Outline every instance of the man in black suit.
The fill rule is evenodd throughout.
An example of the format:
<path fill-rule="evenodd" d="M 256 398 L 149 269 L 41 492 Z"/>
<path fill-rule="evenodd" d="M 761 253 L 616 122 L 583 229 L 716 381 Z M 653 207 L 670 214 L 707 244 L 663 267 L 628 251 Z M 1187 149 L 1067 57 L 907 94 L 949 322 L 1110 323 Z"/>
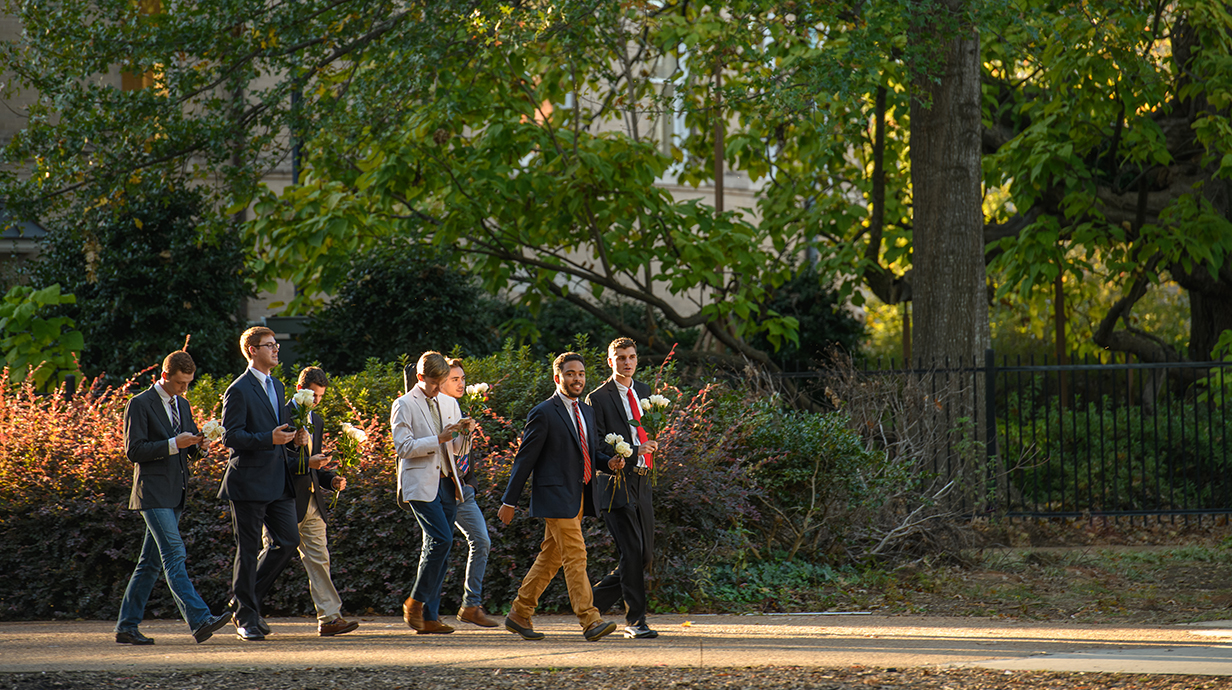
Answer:
<path fill-rule="evenodd" d="M 186 553 L 178 526 L 187 493 L 188 461 L 196 458 L 209 443 L 199 434 L 188 403 L 181 397 L 194 377 L 196 366 L 190 355 L 182 350 L 170 354 L 163 360 L 160 380 L 128 402 L 123 415 L 126 456 L 134 464 L 129 509 L 140 511 L 146 527 L 142 551 L 123 598 L 115 631 L 116 643 L 148 646 L 155 642 L 138 631 L 148 599 L 161 571 L 164 575 L 178 608 L 198 644 L 204 642 L 227 621 L 225 616 L 214 616 L 195 589 L 186 572 Z"/>
<path fill-rule="evenodd" d="M 572 608 L 580 622 L 587 640 L 597 640 L 617 629 L 616 624 L 602 620 L 592 601 L 592 593 L 586 569 L 586 550 L 581 527 L 581 514 L 594 515 L 591 481 L 597 465 L 606 465 L 615 472 L 624 466 L 623 459 L 604 454 L 591 408 L 578 400 L 585 388 L 585 362 L 579 353 L 568 352 L 558 356 L 553 364 L 556 393 L 529 413 L 498 516 L 506 526 L 511 520 L 527 480 L 532 479 L 530 516 L 545 518 L 545 534 L 539 554 L 523 580 L 505 623 L 507 629 L 527 639 L 542 639 L 544 635 L 533 630 L 532 617 L 542 593 L 562 566 Z"/>
<path fill-rule="evenodd" d="M 232 584 L 235 601 L 234 621 L 239 639 L 250 641 L 262 640 L 270 632 L 261 615 L 261 603 L 274 580 L 294 554 L 299 542 L 293 483 L 286 459 L 286 445 L 298 436 L 301 443 L 308 443 L 305 430 L 293 431 L 285 421 L 283 384 L 269 374 L 278 361 L 278 345 L 273 331 L 265 327 L 253 327 L 245 331 L 240 340 L 240 346 L 250 366 L 245 373 L 235 379 L 223 395 L 224 445 L 231 451 L 218 497 L 231 502 L 233 528 L 237 545 Z M 271 548 L 262 549 L 262 526 L 269 532 Z"/>
<path fill-rule="evenodd" d="M 594 605 L 602 613 L 623 597 L 626 610 L 625 638 L 657 638 L 657 633 L 646 624 L 645 569 L 652 563 L 654 520 L 650 475 L 654 454 L 658 449 L 656 441 L 647 439 L 643 429 L 630 423 L 641 418 L 639 401 L 650 396 L 648 384 L 632 380 L 637 367 L 637 345 L 631 338 L 617 338 L 608 347 L 608 361 L 613 373 L 607 381 L 590 393 L 586 400 L 594 410 L 598 438 L 603 439 L 609 434 L 618 434 L 633 446 L 633 459 L 623 469 L 623 486 L 617 486 L 611 475 L 601 474 L 597 477 L 596 501 L 599 514 L 604 520 L 618 549 L 619 563 L 615 569 L 593 586 Z"/>
<path fill-rule="evenodd" d="M 326 493 L 345 490 L 347 479 L 326 468 L 330 461 L 321 451 L 323 447 L 323 419 L 315 410 L 310 413 L 310 442 L 307 447 L 307 471 L 301 475 L 298 454 L 299 448 L 293 441 L 287 445 L 287 462 L 294 481 L 296 513 L 300 538 L 298 552 L 308 576 L 311 596 L 318 619 L 318 632 L 320 636 L 333 636 L 353 631 L 359 627 L 359 622 L 345 620 L 341 615 L 342 601 L 332 581 L 327 535 L 326 514 Z M 314 396 L 313 408 L 319 406 L 328 386 L 328 377 L 320 367 L 310 366 L 301 370 L 297 382 L 297 391 L 309 390 Z M 286 418 L 294 418 L 298 407 L 296 401 L 287 402 Z M 266 533 L 266 547 L 271 546 Z"/>

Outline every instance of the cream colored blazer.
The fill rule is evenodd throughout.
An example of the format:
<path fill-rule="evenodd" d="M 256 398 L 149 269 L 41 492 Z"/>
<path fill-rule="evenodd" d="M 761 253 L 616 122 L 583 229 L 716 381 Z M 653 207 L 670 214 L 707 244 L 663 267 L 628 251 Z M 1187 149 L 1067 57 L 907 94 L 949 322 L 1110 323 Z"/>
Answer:
<path fill-rule="evenodd" d="M 398 460 L 397 483 L 398 496 L 404 501 L 431 501 L 436 498 L 441 474 L 448 467 L 457 489 L 458 495 L 462 495 L 462 488 L 456 466 L 455 454 L 461 451 L 466 435 L 460 435 L 443 445 L 448 455 L 442 458 L 436 428 L 421 384 L 417 384 L 407 393 L 395 400 L 392 406 L 390 422 L 393 442 Z M 458 422 L 462 417 L 456 399 L 439 392 L 436 398 L 442 414 L 442 427 Z"/>

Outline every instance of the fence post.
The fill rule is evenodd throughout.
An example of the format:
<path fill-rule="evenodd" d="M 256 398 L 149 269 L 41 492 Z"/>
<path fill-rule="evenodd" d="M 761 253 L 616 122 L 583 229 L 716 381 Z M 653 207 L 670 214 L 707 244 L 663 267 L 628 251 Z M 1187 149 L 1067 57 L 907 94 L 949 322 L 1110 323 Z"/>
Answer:
<path fill-rule="evenodd" d="M 997 460 L 996 390 L 996 375 L 995 352 L 991 347 L 985 350 L 985 365 L 984 369 L 985 383 L 984 387 L 985 441 L 989 488 L 995 497 L 994 502 L 999 503 L 1002 498 L 999 477 L 1001 468 Z"/>
<path fill-rule="evenodd" d="M 71 399 L 76 394 L 76 377 L 73 375 L 69 375 L 65 377 L 64 386 L 64 395 L 66 399 Z"/>

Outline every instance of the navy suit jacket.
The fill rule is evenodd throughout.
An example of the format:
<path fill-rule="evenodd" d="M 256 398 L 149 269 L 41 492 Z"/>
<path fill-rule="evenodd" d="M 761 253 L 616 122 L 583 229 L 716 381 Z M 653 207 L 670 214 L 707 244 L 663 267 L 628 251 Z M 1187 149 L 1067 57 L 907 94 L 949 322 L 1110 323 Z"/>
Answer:
<path fill-rule="evenodd" d="M 195 445 L 169 456 L 167 440 L 175 436 L 161 397 L 156 389 L 152 386 L 129 400 L 123 414 L 125 448 L 127 458 L 134 463 L 132 488 L 128 507 L 135 510 L 182 507 L 185 500 L 189 461 L 198 455 L 199 447 Z M 183 431 L 198 434 L 188 401 L 176 396 Z"/>
<path fill-rule="evenodd" d="M 521 442 L 513 463 L 510 479 L 502 500 L 507 505 L 516 506 L 521 497 L 526 481 L 531 479 L 530 513 L 532 517 L 561 519 L 577 517 L 580 508 L 587 515 L 595 515 L 591 483 L 583 483 L 583 455 L 575 424 L 570 420 L 571 410 L 566 408 L 559 395 L 555 395 L 533 408 L 528 415 Z M 611 457 L 601 450 L 601 441 L 590 406 L 580 402 L 580 411 L 587 428 L 587 443 L 593 467 L 606 466 Z"/>
<path fill-rule="evenodd" d="M 286 461 L 294 482 L 297 516 L 297 522 L 302 522 L 306 516 L 310 499 L 315 501 L 322 520 L 327 520 L 325 491 L 333 492 L 332 483 L 335 476 L 334 471 L 308 468 L 307 473 L 298 474 L 299 466 L 298 447 L 292 442 L 287 444 Z M 314 411 L 309 413 L 312 427 L 310 454 L 322 454 L 323 440 L 323 420 L 319 414 Z M 286 419 L 293 419 L 296 405 L 292 402 L 286 404 Z"/>
<path fill-rule="evenodd" d="M 218 498 L 234 501 L 272 502 L 286 495 L 293 495 L 292 481 L 287 465 L 285 445 L 274 445 L 271 431 L 288 421 L 283 404 L 284 387 L 280 381 L 273 379 L 278 404 L 272 408 L 267 394 L 255 376 L 249 370 L 238 376 L 224 393 L 222 423 L 225 429 L 223 443 L 229 450 L 228 461 Z"/>

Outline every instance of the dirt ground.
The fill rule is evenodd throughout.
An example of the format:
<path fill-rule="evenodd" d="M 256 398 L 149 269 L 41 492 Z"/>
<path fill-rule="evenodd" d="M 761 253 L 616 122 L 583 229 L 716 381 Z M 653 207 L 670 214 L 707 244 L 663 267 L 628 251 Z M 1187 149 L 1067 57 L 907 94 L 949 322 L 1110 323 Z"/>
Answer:
<path fill-rule="evenodd" d="M 810 689 L 815 690 L 926 689 L 949 690 L 1030 690 L 1077 689 L 1200 690 L 1232 687 L 1230 679 L 1195 676 L 1161 676 L 1136 674 L 1012 672 L 971 669 L 932 669 L 924 668 L 878 669 L 857 666 L 839 669 L 787 668 L 681 669 L 652 668 L 610 669 L 490 670 L 415 668 L 400 670 L 351 669 L 229 672 L 207 671 L 158 674 L 123 674 L 86 672 L 0 675 L 0 690 L 94 690 L 98 689 L 165 690 L 207 690 L 218 688 L 233 690 L 291 690 L 337 688 L 362 688 L 366 690 L 479 690 L 562 690 L 576 688 L 606 688 L 610 690 L 783 690 Z"/>

